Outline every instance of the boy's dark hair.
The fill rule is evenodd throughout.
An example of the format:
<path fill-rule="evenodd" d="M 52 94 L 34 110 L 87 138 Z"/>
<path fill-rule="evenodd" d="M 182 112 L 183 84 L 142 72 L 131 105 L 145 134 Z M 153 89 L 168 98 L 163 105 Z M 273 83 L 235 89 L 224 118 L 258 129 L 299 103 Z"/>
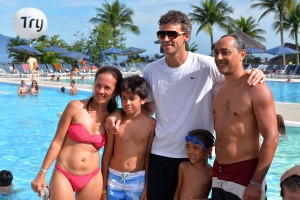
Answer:
<path fill-rule="evenodd" d="M 61 87 L 61 92 L 65 92 L 65 87 Z"/>
<path fill-rule="evenodd" d="M 202 129 L 195 129 L 197 130 L 193 130 L 188 133 L 188 135 L 192 136 L 196 136 L 204 145 L 206 148 L 207 149 L 212 147 L 216 144 L 214 144 L 215 136 L 214 138 L 213 134 L 206 130 Z M 212 157 L 211 152 L 208 157 L 210 160 Z"/>
<path fill-rule="evenodd" d="M 159 26 L 170 23 L 176 25 L 181 25 L 182 31 L 189 33 L 191 33 L 192 29 L 192 25 L 191 22 L 186 14 L 180 11 L 171 10 L 166 13 L 167 14 L 162 15 L 160 19 L 159 20 Z"/>
<path fill-rule="evenodd" d="M 132 95 L 137 95 L 142 99 L 146 99 L 148 95 L 148 87 L 145 79 L 142 77 L 138 75 L 134 75 L 132 76 L 131 76 L 124 78 L 122 84 L 121 82 L 120 90 L 121 92 L 125 92 Z"/>
<path fill-rule="evenodd" d="M 13 178 L 13 174 L 9 171 L 5 170 L 1 170 L 3 171 L 0 171 L 0 186 L 10 186 L 12 183 Z"/>
<path fill-rule="evenodd" d="M 281 189 L 280 193 L 281 197 L 284 197 L 285 195 L 285 191 L 288 190 L 293 193 L 300 192 L 300 176 L 294 175 L 292 176 L 291 176 L 286 179 L 280 183 L 280 187 Z"/>

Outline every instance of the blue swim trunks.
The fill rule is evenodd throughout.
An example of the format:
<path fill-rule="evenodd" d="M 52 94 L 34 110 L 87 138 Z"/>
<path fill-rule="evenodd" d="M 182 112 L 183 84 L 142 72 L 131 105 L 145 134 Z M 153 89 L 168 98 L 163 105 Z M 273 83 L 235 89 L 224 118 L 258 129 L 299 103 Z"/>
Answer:
<path fill-rule="evenodd" d="M 141 196 L 144 189 L 145 181 L 145 171 L 135 172 L 136 173 L 120 172 L 109 168 L 108 180 L 107 187 L 107 196 L 108 200 L 137 200 L 141 199 Z"/>

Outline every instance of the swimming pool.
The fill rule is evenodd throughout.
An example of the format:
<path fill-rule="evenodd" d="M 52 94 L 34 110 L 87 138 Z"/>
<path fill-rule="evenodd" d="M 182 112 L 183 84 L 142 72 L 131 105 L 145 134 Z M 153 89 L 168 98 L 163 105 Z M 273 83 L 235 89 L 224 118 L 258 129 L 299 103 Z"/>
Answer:
<path fill-rule="evenodd" d="M 277 102 L 285 102 L 296 103 L 300 103 L 300 82 L 295 82 L 275 81 L 266 81 L 272 92 L 275 100 Z M 94 77 L 86 77 L 83 81 L 79 78 L 74 79 L 77 85 L 78 84 L 85 84 L 92 85 L 94 81 Z M 71 79 L 61 79 L 61 82 L 69 83 Z"/>
<path fill-rule="evenodd" d="M 2 158 L 0 164 L 0 169 L 6 169 L 11 171 L 14 176 L 13 182 L 16 193 L 5 196 L 0 195 L 0 199 L 11 200 L 29 200 L 38 199 L 36 193 L 32 192 L 30 185 L 31 181 L 36 175 L 41 165 L 47 150 L 54 135 L 59 118 L 56 112 L 61 112 L 69 101 L 73 99 L 84 99 L 90 97 L 91 93 L 87 92 L 79 91 L 78 95 L 74 96 L 61 93 L 59 88 L 52 88 L 42 87 L 40 96 L 29 96 L 21 97 L 17 96 L 17 85 L 0 83 L 0 102 L 2 106 L 0 108 L 1 113 L 0 118 L 2 129 L 0 136 L 0 158 Z M 268 173 L 267 177 L 268 187 L 268 198 L 274 200 L 281 199 L 279 196 L 279 179 L 281 174 L 287 169 L 295 165 L 300 163 L 299 153 L 300 151 L 299 137 L 300 127 L 287 127 L 288 139 L 280 138 L 279 146 L 271 168 Z M 48 184 L 53 170 L 53 164 L 46 177 Z"/>

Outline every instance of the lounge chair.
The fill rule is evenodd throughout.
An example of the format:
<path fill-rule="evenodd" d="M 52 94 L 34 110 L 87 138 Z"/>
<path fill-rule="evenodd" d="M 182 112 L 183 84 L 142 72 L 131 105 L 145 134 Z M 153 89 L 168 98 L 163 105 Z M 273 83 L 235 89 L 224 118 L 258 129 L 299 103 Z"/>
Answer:
<path fill-rule="evenodd" d="M 18 77 L 20 76 L 19 72 L 15 67 L 15 66 L 9 63 L 4 63 L 2 64 L 1 65 L 2 72 L 1 74 L 5 77 Z"/>

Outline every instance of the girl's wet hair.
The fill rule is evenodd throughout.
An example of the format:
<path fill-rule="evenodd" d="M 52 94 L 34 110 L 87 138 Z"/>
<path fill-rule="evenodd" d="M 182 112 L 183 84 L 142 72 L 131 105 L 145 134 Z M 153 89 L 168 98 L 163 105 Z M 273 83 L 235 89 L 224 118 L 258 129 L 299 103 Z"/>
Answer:
<path fill-rule="evenodd" d="M 206 148 L 207 149 L 208 149 L 214 146 L 215 144 L 215 136 L 214 138 L 213 134 L 206 130 L 202 129 L 195 129 L 197 130 L 193 130 L 188 133 L 189 136 L 194 136 L 198 138 L 203 143 Z M 213 158 L 212 157 L 211 152 L 208 156 L 209 159 Z"/>
<path fill-rule="evenodd" d="M 114 94 L 115 92 L 115 95 L 109 102 L 107 106 L 107 110 L 111 113 L 116 109 L 117 109 L 117 95 L 119 95 L 120 91 L 120 86 L 122 82 L 123 78 L 122 74 L 117 68 L 110 66 L 100 67 L 99 69 L 95 75 L 95 79 L 94 82 L 95 82 L 100 74 L 107 73 L 111 74 L 116 80 L 116 84 Z M 92 96 L 88 101 L 86 106 L 88 111 L 91 110 L 91 106 L 94 96 Z"/>

